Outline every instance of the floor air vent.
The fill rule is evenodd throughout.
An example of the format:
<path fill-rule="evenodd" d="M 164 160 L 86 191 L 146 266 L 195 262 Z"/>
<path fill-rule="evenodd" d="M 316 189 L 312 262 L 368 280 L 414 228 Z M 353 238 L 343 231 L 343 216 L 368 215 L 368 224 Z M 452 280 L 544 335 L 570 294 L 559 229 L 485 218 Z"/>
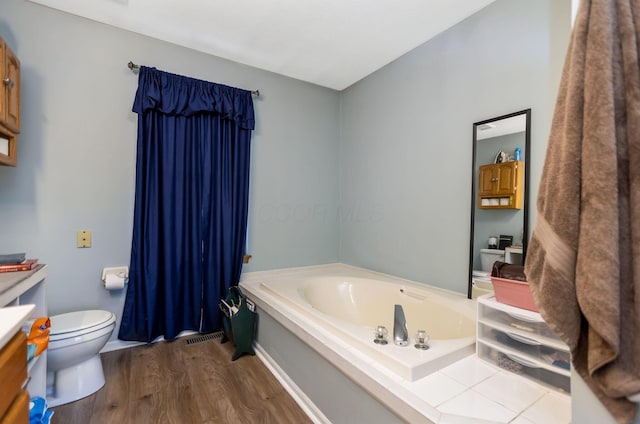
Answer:
<path fill-rule="evenodd" d="M 208 341 L 215 340 L 222 338 L 223 334 L 222 330 L 217 332 L 208 334 L 196 337 L 188 338 L 190 339 L 185 340 L 185 344 L 189 345 L 201 343 Z"/>

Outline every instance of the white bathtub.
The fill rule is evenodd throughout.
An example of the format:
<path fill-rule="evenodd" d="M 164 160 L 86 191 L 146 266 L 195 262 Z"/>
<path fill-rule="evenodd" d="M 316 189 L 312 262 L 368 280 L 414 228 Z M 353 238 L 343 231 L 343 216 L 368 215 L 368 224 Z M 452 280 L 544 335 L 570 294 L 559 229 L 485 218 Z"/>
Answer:
<path fill-rule="evenodd" d="M 241 285 L 249 296 L 264 307 L 264 300 L 277 299 L 275 307 L 281 314 L 293 319 L 303 327 L 309 323 L 304 331 L 312 336 L 320 326 L 326 334 L 335 336 L 351 348 L 358 350 L 381 366 L 409 381 L 417 380 L 475 352 L 475 304 L 462 295 L 346 265 L 335 264 L 325 266 L 309 267 L 258 273 L 242 280 Z M 403 305 L 410 337 L 410 345 L 402 347 L 392 344 L 394 304 Z M 414 347 L 414 337 L 417 330 L 426 330 L 430 337 L 430 350 L 419 350 Z M 386 346 L 373 343 L 374 330 L 377 325 L 383 325 L 389 330 L 389 342 Z"/>

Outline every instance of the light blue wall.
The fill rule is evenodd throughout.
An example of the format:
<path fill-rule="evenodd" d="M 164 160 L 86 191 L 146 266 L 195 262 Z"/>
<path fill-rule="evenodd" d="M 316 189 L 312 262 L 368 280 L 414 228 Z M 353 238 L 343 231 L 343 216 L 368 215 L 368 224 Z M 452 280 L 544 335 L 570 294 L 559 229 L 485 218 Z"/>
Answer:
<path fill-rule="evenodd" d="M 136 115 L 130 112 L 138 78 L 125 66 L 130 61 L 246 89 L 260 89 L 262 96 L 255 100 L 257 124 L 253 139 L 251 174 L 250 252 L 255 257 L 246 269 L 251 270 L 335 262 L 337 258 L 338 228 L 329 216 L 338 209 L 338 160 L 339 94 L 335 91 L 248 67 L 49 9 L 23 0 L 1 0 L 0 32 L 22 61 L 22 132 L 19 138 L 17 168 L 0 167 L 0 253 L 23 251 L 49 265 L 48 293 L 50 314 L 89 308 L 103 308 L 121 314 L 125 292 L 108 292 L 101 288 L 100 274 L 103 267 L 129 264 L 134 191 L 136 129 Z M 87 229 L 93 231 L 93 248 L 76 249 L 76 230 Z"/>
<path fill-rule="evenodd" d="M 532 200 L 536 196 L 554 103 L 570 30 L 570 0 L 498 0 L 479 12 L 349 88 L 341 93 L 341 208 L 359 212 L 340 220 L 340 260 L 347 263 L 466 293 L 468 277 L 470 210 L 472 159 L 472 123 L 528 108 L 532 108 L 532 145 L 531 158 Z"/>

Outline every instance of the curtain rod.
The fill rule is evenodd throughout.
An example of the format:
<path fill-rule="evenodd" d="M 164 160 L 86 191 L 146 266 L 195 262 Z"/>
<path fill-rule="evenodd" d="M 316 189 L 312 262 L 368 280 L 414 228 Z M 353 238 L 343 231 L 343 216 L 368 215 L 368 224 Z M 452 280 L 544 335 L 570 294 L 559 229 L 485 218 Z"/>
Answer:
<path fill-rule="evenodd" d="M 140 65 L 136 64 L 131 61 L 129 61 L 127 65 L 129 69 L 133 72 L 134 70 L 138 70 L 140 67 Z M 260 91 L 258 90 L 252 90 L 251 93 L 256 96 L 259 97 L 260 95 Z"/>

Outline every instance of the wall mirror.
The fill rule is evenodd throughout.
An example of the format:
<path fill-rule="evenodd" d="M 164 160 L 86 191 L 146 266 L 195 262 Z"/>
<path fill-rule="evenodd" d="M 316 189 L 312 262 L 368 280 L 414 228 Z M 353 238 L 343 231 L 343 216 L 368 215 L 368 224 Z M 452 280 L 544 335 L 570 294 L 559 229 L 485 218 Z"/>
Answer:
<path fill-rule="evenodd" d="M 523 264 L 525 259 L 527 246 L 529 195 L 528 197 L 531 114 L 531 108 L 483 121 L 473 123 L 473 159 L 470 240 L 470 251 L 468 297 L 473 298 L 492 291 L 490 277 L 492 264 L 497 260 L 510 263 Z"/>

